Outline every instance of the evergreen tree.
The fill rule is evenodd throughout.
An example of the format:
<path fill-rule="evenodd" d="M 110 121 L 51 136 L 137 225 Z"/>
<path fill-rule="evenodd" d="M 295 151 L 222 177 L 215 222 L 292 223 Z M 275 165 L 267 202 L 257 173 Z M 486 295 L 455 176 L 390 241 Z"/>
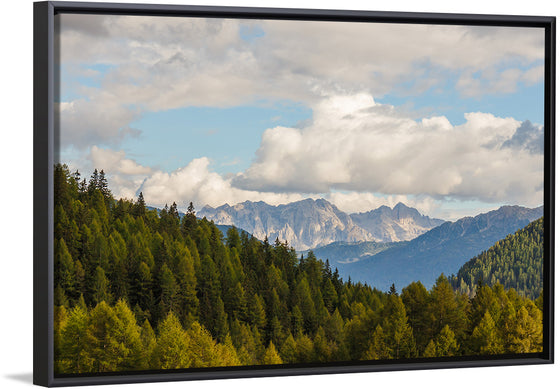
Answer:
<path fill-rule="evenodd" d="M 194 207 L 192 202 L 190 202 L 187 211 L 183 217 L 181 223 L 181 229 L 184 236 L 192 237 L 197 227 L 197 221 Z"/>
<path fill-rule="evenodd" d="M 58 363 L 60 359 L 61 343 L 61 333 L 62 329 L 66 326 L 68 319 L 68 312 L 64 306 L 54 306 L 53 311 L 53 317 L 54 331 L 53 338 L 54 348 L 54 352 L 55 368 L 56 372 L 60 373 L 59 369 L 60 367 Z"/>
<path fill-rule="evenodd" d="M 237 251 L 239 251 L 241 247 L 241 240 L 237 229 L 233 225 L 232 227 L 228 229 L 227 234 L 226 243 L 229 248 L 236 248 Z"/>
<path fill-rule="evenodd" d="M 381 326 L 379 324 L 373 333 L 371 338 L 369 347 L 365 354 L 363 359 L 368 360 L 376 360 L 391 359 L 393 355 L 393 351 L 391 349 L 387 344 L 385 340 L 386 337 Z"/>
<path fill-rule="evenodd" d="M 140 338 L 142 346 L 142 349 L 140 361 L 140 370 L 144 370 L 152 368 L 156 368 L 153 361 L 155 348 L 156 348 L 156 337 L 154 332 L 148 320 L 145 319 L 140 331 Z"/>
<path fill-rule="evenodd" d="M 498 354 L 503 353 L 503 345 L 495 326 L 495 323 L 488 310 L 484 315 L 478 326 L 474 330 L 472 336 L 473 348 L 476 353 L 483 354 Z"/>
<path fill-rule="evenodd" d="M 238 366 L 242 364 L 237 351 L 229 334 L 224 341 L 224 342 L 216 344 L 217 354 L 217 362 L 218 366 Z"/>
<path fill-rule="evenodd" d="M 254 334 L 246 323 L 240 323 L 237 319 L 231 325 L 232 340 L 238 351 L 238 355 L 240 362 L 244 365 L 254 365 L 258 364 L 258 360 L 260 353 L 260 345 L 258 345 L 258 335 L 256 340 Z"/>
<path fill-rule="evenodd" d="M 83 294 L 86 293 L 86 275 L 85 270 L 80 261 L 76 259 L 74 266 L 74 296 L 80 296 L 83 300 Z"/>
<path fill-rule="evenodd" d="M 282 360 L 286 363 L 296 363 L 298 359 L 297 345 L 291 333 L 290 333 L 282 345 L 280 351 L 280 355 Z"/>
<path fill-rule="evenodd" d="M 193 322 L 186 334 L 188 341 L 188 347 L 187 354 L 192 358 L 190 366 L 194 368 L 215 366 L 219 365 L 216 344 L 208 330 L 207 330 L 197 322 Z"/>
<path fill-rule="evenodd" d="M 292 310 L 291 316 L 292 322 L 292 332 L 297 334 L 298 333 L 304 330 L 303 322 L 303 315 L 298 305 L 295 305 Z"/>
<path fill-rule="evenodd" d="M 93 194 L 93 193 L 99 186 L 99 174 L 97 169 L 95 169 L 90 178 L 87 188 L 88 194 Z"/>
<path fill-rule="evenodd" d="M 191 366 L 193 356 L 189 352 L 189 343 L 184 330 L 176 316 L 170 311 L 164 320 L 158 327 L 159 332 L 153 355 L 154 363 L 154 367 L 158 369 L 171 369 L 186 368 Z"/>
<path fill-rule="evenodd" d="M 436 356 L 452 356 L 457 353 L 458 347 L 453 331 L 446 324 L 438 336 L 437 336 L 435 345 L 436 349 Z"/>
<path fill-rule="evenodd" d="M 312 340 L 306 335 L 300 332 L 295 340 L 296 344 L 296 356 L 297 362 L 304 363 L 308 362 L 312 362 L 314 358 L 314 349 Z"/>
<path fill-rule="evenodd" d="M 282 364 L 283 362 L 276 350 L 274 343 L 270 342 L 265 352 L 264 358 L 262 363 L 265 365 Z"/>
<path fill-rule="evenodd" d="M 159 300 L 159 307 L 160 317 L 166 317 L 170 311 L 172 313 L 177 306 L 177 297 L 178 289 L 176 281 L 174 276 L 169 268 L 167 264 L 163 264 L 160 277 L 161 293 Z"/>
<path fill-rule="evenodd" d="M 144 197 L 142 192 L 140 192 L 138 196 L 137 200 L 132 209 L 132 212 L 133 216 L 138 217 L 144 217 L 146 213 L 146 205 Z"/>
<path fill-rule="evenodd" d="M 215 331 L 218 323 L 223 324 L 225 312 L 221 298 L 221 287 L 218 270 L 213 260 L 209 255 L 205 255 L 201 263 L 201 272 L 198 284 L 200 311 L 199 309 L 200 323 L 206 328 Z M 219 303 L 221 301 L 221 306 L 219 312 L 215 308 Z M 216 335 L 217 331 L 212 334 Z"/>
<path fill-rule="evenodd" d="M 114 311 L 117 319 L 117 325 L 112 328 L 114 339 L 119 345 L 118 351 L 120 354 L 118 360 L 117 366 L 114 370 L 139 370 L 143 367 L 145 352 L 142 341 L 141 333 L 141 329 L 137 324 L 135 316 L 124 300 L 119 300 L 114 307 Z"/>
<path fill-rule="evenodd" d="M 471 300 L 469 316 L 470 316 L 471 332 L 478 325 L 486 313 L 497 315 L 500 308 L 499 304 L 495 298 L 492 289 L 488 286 L 480 283 L 477 288 L 477 292 L 474 298 Z"/>
<path fill-rule="evenodd" d="M 413 282 L 402 290 L 401 297 L 406 309 L 406 313 L 411 327 L 415 336 L 416 342 L 419 348 L 424 348 L 428 342 L 430 334 L 433 331 L 430 329 L 431 323 L 427 309 L 429 302 L 429 294 L 425 287 L 419 282 Z"/>
<path fill-rule="evenodd" d="M 113 197 L 108 184 L 107 178 L 105 177 L 105 173 L 103 169 L 99 172 L 97 187 L 97 188 L 101 193 L 105 199 L 106 200 L 106 204 L 110 207 L 112 204 Z"/>
<path fill-rule="evenodd" d="M 75 266 L 64 240 L 62 238 L 55 243 L 54 267 L 54 277 L 60 287 L 64 293 L 64 296 L 75 297 Z"/>
<path fill-rule="evenodd" d="M 88 353 L 94 362 L 92 371 L 97 372 L 106 372 L 122 370 L 132 370 L 140 368 L 141 348 L 140 333 L 134 315 L 123 301 L 119 301 L 113 310 L 105 301 L 101 301 L 91 312 L 87 330 Z"/>
<path fill-rule="evenodd" d="M 105 274 L 103 268 L 98 266 L 96 269 L 94 282 L 93 285 L 94 289 L 93 294 L 93 302 L 96 304 L 103 302 L 111 303 L 111 299 L 109 281 Z"/>
<path fill-rule="evenodd" d="M 344 331 L 344 321 L 337 308 L 329 318 L 326 323 L 324 328 L 325 334 L 329 340 L 333 341 L 338 344 L 342 343 L 344 334 L 343 329 Z"/>
<path fill-rule="evenodd" d="M 61 373 L 82 373 L 91 372 L 94 361 L 88 352 L 89 344 L 87 339 L 88 313 L 77 305 L 71 311 L 67 321 L 60 331 L 60 352 L 56 354 L 61 358 L 57 363 L 55 369 Z"/>
<path fill-rule="evenodd" d="M 281 323 L 277 316 L 273 316 L 269 321 L 267 333 L 268 333 L 267 338 L 271 341 L 277 344 L 281 344 L 281 340 L 283 340 L 284 336 L 283 332 L 283 328 Z"/>
<path fill-rule="evenodd" d="M 152 274 L 149 267 L 146 263 L 142 261 L 136 267 L 134 272 L 134 276 L 135 280 L 133 289 L 135 297 L 133 301 L 143 310 L 153 311 L 154 305 L 154 299 L 152 285 L 153 281 Z"/>
<path fill-rule="evenodd" d="M 525 353 L 538 352 L 542 350 L 542 316 L 539 310 L 535 307 L 533 303 L 528 304 L 529 310 L 523 305 L 517 312 L 517 324 L 515 328 L 515 337 L 513 343 L 513 351 L 517 353 Z"/>
<path fill-rule="evenodd" d="M 83 296 L 83 294 L 81 294 L 79 299 L 78 300 L 77 304 L 74 306 L 80 308 L 85 312 L 89 311 L 88 310 L 88 308 L 85 302 L 85 300 Z"/>
<path fill-rule="evenodd" d="M 314 358 L 315 361 L 323 362 L 327 362 L 331 359 L 330 350 L 326 337 L 325 332 L 322 327 L 319 327 L 317 331 L 313 340 L 313 344 Z"/>
<path fill-rule="evenodd" d="M 416 356 L 416 346 L 412 331 L 412 329 L 408 323 L 408 319 L 406 315 L 406 311 L 401 298 L 395 294 L 390 294 L 385 308 L 386 312 L 383 327 L 386 337 L 386 342 L 392 350 L 392 358 L 408 358 Z"/>
<path fill-rule="evenodd" d="M 316 330 L 317 326 L 316 308 L 311 294 L 311 290 L 306 276 L 302 276 L 296 287 L 295 292 L 295 299 L 294 297 L 295 304 L 299 306 L 303 319 L 304 330 L 307 332 L 314 332 Z"/>
<path fill-rule="evenodd" d="M 264 306 L 264 301 L 259 295 L 255 293 L 251 297 L 249 301 L 248 312 L 248 320 L 250 324 L 256 326 L 260 330 L 264 330 L 266 323 L 266 312 Z"/>
<path fill-rule="evenodd" d="M 228 318 L 224 308 L 224 304 L 221 298 L 218 297 L 214 307 L 214 315 L 213 313 L 214 321 L 213 319 L 214 324 L 211 332 L 214 337 L 220 342 L 224 342 L 226 338 L 229 333 Z"/>
<path fill-rule="evenodd" d="M 56 286 L 54 290 L 54 305 L 57 306 L 69 307 L 70 306 L 69 301 L 64 291 L 60 286 Z"/>
<path fill-rule="evenodd" d="M 433 340 L 430 340 L 424 351 L 422 356 L 428 358 L 437 357 L 437 351 L 436 346 Z"/>
<path fill-rule="evenodd" d="M 456 334 L 460 334 L 465 330 L 466 324 L 466 319 L 463 312 L 458 311 L 458 303 L 455 294 L 447 278 L 441 273 L 430 292 L 429 299 L 430 301 L 428 311 L 430 322 L 430 336 L 433 338 L 438 335 L 447 324 Z"/>

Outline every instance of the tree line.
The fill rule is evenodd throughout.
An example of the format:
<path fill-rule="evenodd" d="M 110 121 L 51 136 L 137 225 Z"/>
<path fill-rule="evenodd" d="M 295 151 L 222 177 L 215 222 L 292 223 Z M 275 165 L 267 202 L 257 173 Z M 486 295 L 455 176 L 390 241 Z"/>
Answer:
<path fill-rule="evenodd" d="M 136 200 L 114 199 L 103 171 L 94 171 L 88 181 L 77 172 L 71 173 L 66 165 L 56 164 L 55 169 L 55 309 L 54 313 L 55 371 L 59 374 L 249 365 L 292 364 L 320 362 L 536 352 L 542 351 L 542 296 L 533 300 L 497 283 L 491 287 L 481 284 L 474 296 L 454 290 L 447 277 L 441 275 L 429 291 L 419 282 L 411 284 L 398 293 L 393 286 L 387 293 L 364 284 L 341 279 L 337 270 L 311 253 L 301 257 L 285 242 L 262 242 L 250 235 L 231 227 L 225 237 L 211 221 L 197 218 L 192 203 L 182 218 L 175 203 L 159 211 L 147 208 L 141 192 Z"/>

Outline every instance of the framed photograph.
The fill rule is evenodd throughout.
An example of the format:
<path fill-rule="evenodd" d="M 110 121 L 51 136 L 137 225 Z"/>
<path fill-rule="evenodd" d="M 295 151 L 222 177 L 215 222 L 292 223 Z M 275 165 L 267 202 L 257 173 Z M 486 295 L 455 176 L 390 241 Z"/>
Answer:
<path fill-rule="evenodd" d="M 34 3 L 34 384 L 58 386 L 553 363 L 555 51 L 555 17 L 548 17 L 64 2 Z"/>

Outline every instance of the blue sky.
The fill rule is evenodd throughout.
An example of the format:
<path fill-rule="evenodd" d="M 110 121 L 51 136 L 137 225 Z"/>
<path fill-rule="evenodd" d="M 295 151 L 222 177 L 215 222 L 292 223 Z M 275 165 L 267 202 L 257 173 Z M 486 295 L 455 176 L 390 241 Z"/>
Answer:
<path fill-rule="evenodd" d="M 155 166 L 169 172 L 187 164 L 193 159 L 206 156 L 212 160 L 215 171 L 221 174 L 240 172 L 248 168 L 259 145 L 263 129 L 279 126 L 296 126 L 302 121 L 311 117 L 311 110 L 299 104 L 291 102 L 283 102 L 272 107 L 266 106 L 245 106 L 229 108 L 193 107 L 146 113 L 138 120 L 132 122 L 131 126 L 141 130 L 142 134 L 136 138 L 131 138 L 122 143 L 122 148 L 144 165 Z"/>
<path fill-rule="evenodd" d="M 218 205 L 257 199 L 277 204 L 307 197 L 324 197 L 346 211 L 364 211 L 382 205 L 392 205 L 402 200 L 426 213 L 446 218 L 472 214 L 503 204 L 540 205 L 542 201 L 542 158 L 534 144 L 542 139 L 543 107 L 543 30 L 534 29 L 417 25 L 317 23 L 145 17 L 138 24 L 138 18 L 114 16 L 64 15 L 57 19 L 61 26 L 61 93 L 60 98 L 61 160 L 84 171 L 104 167 L 117 196 L 134 197 L 141 190 L 153 206 L 170 202 Z"/>
<path fill-rule="evenodd" d="M 519 85 L 516 93 L 509 93 L 491 94 L 474 97 L 463 97 L 455 88 L 456 78 L 450 77 L 448 82 L 442 87 L 431 88 L 418 98 L 411 99 L 409 95 L 403 94 L 390 94 L 380 98 L 379 102 L 401 107 L 421 117 L 427 115 L 446 116 L 454 126 L 465 123 L 464 112 L 489 112 L 501 117 L 512 117 L 521 121 L 529 120 L 533 123 L 540 124 L 544 123 L 544 83 L 527 86 Z"/>
<path fill-rule="evenodd" d="M 189 107 L 143 113 L 140 118 L 131 122 L 130 126 L 141 131 L 141 136 L 126 139 L 119 146 L 141 164 L 158 167 L 168 173 L 185 165 L 194 158 L 211 157 L 215 171 L 221 174 L 240 172 L 248 168 L 260 143 L 262 132 L 266 129 L 278 126 L 296 127 L 301 123 L 312 118 L 312 110 L 300 102 L 282 101 L 273 104 L 265 103 L 224 108 L 216 107 Z M 465 124 L 465 112 L 488 112 L 501 117 L 512 117 L 520 121 L 528 120 L 537 124 L 543 123 L 544 109 L 544 85 L 540 83 L 531 86 L 519 85 L 516 93 L 499 93 L 465 98 L 455 87 L 458 78 L 449 76 L 447 83 L 430 88 L 419 96 L 413 98 L 408 94 L 401 92 L 407 90 L 407 83 L 396 86 L 394 94 L 387 94 L 377 99 L 379 103 L 393 105 L 417 120 L 427 116 L 444 116 L 454 125 Z M 80 87 L 99 88 L 104 75 L 112 69 L 112 65 L 99 64 L 88 66 L 84 71 L 92 70 L 97 74 L 87 77 L 71 77 L 63 66 L 63 78 Z M 61 97 L 63 101 L 79 97 L 78 93 L 69 91 Z M 189 146 L 188 142 L 194 142 L 196 147 Z M 422 82 L 422 77 L 412 82 Z"/>

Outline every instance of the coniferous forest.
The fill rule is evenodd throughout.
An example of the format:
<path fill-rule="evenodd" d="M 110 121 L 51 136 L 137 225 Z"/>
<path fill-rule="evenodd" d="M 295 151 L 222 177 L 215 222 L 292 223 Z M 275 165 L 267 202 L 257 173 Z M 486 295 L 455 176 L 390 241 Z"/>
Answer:
<path fill-rule="evenodd" d="M 159 211 L 147 208 L 141 192 L 136 200 L 114 199 L 103 171 L 96 171 L 87 179 L 59 164 L 55 168 L 55 243 L 54 263 L 55 295 L 54 328 L 56 374 L 65 374 L 250 365 L 261 365 L 541 352 L 542 348 L 542 293 L 538 289 L 524 287 L 519 294 L 514 288 L 520 284 L 509 282 L 510 269 L 500 265 L 495 279 L 484 267 L 481 277 L 472 269 L 469 277 L 460 273 L 461 279 L 476 279 L 477 285 L 470 283 L 468 292 L 454 284 L 457 280 L 441 275 L 430 290 L 417 281 L 401 290 L 380 291 L 370 286 L 341 279 L 337 270 L 311 253 L 300 257 L 285 242 L 263 242 L 232 227 L 224 237 L 211 221 L 197 218 L 192 204 L 182 218 L 175 203 Z M 522 255 L 542 254 L 542 221 L 521 231 L 541 247 Z M 484 253 L 497 263 L 503 246 Z M 517 235 L 501 244 L 518 248 L 520 239 Z M 541 231 L 541 244 L 535 238 L 539 227 Z"/>
<path fill-rule="evenodd" d="M 541 217 L 515 233 L 498 242 L 489 249 L 469 261 L 458 271 L 457 276 L 451 278 L 452 285 L 462 292 L 470 293 L 475 290 L 479 281 L 492 285 L 499 282 L 507 288 L 513 288 L 519 293 L 534 299 L 538 297 L 542 290 L 543 286 L 543 218 Z"/>

